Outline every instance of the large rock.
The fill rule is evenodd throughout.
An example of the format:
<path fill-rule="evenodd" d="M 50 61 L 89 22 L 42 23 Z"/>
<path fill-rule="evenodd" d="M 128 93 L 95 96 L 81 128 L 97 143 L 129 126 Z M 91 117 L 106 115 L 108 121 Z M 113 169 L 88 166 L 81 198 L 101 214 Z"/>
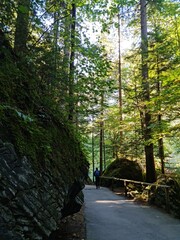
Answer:
<path fill-rule="evenodd" d="M 38 69 L 26 59 L 18 57 L 14 54 L 12 47 L 2 31 L 0 29 L 0 76 L 1 80 L 0 95 L 1 99 L 0 108 L 0 142 L 0 240 L 17 240 L 26 239 L 35 240 L 48 238 L 51 232 L 56 231 L 62 218 L 79 210 L 83 202 L 83 195 L 81 191 L 84 186 L 84 181 L 87 176 L 88 168 L 88 164 L 73 130 L 64 118 L 59 106 L 60 102 L 53 98 L 53 92 L 45 92 L 45 85 L 39 83 L 43 80 L 37 76 Z"/>
<path fill-rule="evenodd" d="M 29 160 L 25 156 L 21 159 L 18 158 L 11 144 L 5 144 L 0 140 L 0 163 L 1 167 L 0 172 L 0 207 L 1 211 L 0 222 L 0 240 L 41 239 L 45 239 L 49 236 L 51 232 L 58 229 L 61 219 L 66 216 L 80 210 L 83 202 L 83 196 L 80 190 L 84 187 L 83 182 L 83 177 L 79 179 L 79 181 L 70 182 L 67 180 L 68 176 L 63 176 L 59 171 L 59 176 L 54 177 L 51 171 L 42 170 L 39 172 L 34 170 Z"/>
<path fill-rule="evenodd" d="M 110 164 L 105 171 L 104 170 L 103 176 L 120 178 L 123 179 L 128 179 L 133 180 L 142 181 L 143 177 L 142 174 L 142 170 L 140 166 L 136 161 L 132 161 L 125 158 L 121 158 L 117 159 Z M 107 179 L 102 179 L 103 186 L 104 185 L 108 187 L 111 185 L 112 181 Z M 123 186 L 123 182 L 117 181 L 113 184 L 119 186 Z"/>
<path fill-rule="evenodd" d="M 0 123 L 0 137 L 4 141 L 0 140 L 0 239 L 3 240 L 11 240 L 32 239 L 34 240 L 47 239 L 53 231 L 58 230 L 61 219 L 67 216 L 79 211 L 83 203 L 83 195 L 81 191 L 84 186 L 84 182 L 87 176 L 88 170 L 88 164 L 81 150 L 79 143 L 71 130 L 54 115 L 46 113 L 45 110 L 41 115 L 38 111 L 36 119 L 23 114 L 14 109 L 7 107 L 3 107 L 0 111 L 1 118 Z"/>

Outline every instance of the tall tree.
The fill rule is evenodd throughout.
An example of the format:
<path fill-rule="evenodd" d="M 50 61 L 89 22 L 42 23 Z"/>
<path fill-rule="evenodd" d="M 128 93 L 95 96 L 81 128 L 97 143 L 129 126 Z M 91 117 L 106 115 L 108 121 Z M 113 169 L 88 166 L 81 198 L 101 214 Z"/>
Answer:
<path fill-rule="evenodd" d="M 71 44 L 70 61 L 69 79 L 69 116 L 69 120 L 73 121 L 74 111 L 74 86 L 75 62 L 75 49 L 76 31 L 76 5 L 74 0 L 72 4 L 71 17 Z"/>
<path fill-rule="evenodd" d="M 104 123 L 103 118 L 104 112 L 103 108 L 104 110 L 103 104 L 104 106 L 104 93 L 102 92 L 101 98 L 100 102 L 101 100 L 101 111 L 100 115 L 101 113 L 100 120 L 100 138 L 99 145 L 100 151 L 99 149 L 100 155 L 100 172 L 102 175 L 103 167 L 103 161 L 104 153 L 103 155 L 104 149 L 104 143 L 103 139 L 104 133 Z"/>
<path fill-rule="evenodd" d="M 119 47 L 118 52 L 118 59 L 119 57 L 118 66 L 118 81 L 119 87 L 118 85 L 119 89 L 119 107 L 120 121 L 120 125 L 122 125 L 123 116 L 122 115 L 122 107 L 123 109 L 122 100 L 122 68 L 121 51 L 121 19 L 120 12 L 120 8 L 119 6 L 118 21 L 118 49 Z M 123 132 L 121 128 L 120 133 L 120 146 L 122 146 L 123 140 Z"/>
<path fill-rule="evenodd" d="M 15 39 L 14 44 L 14 48 L 17 54 L 18 53 L 22 53 L 26 51 L 26 46 L 28 38 L 29 30 L 29 19 L 30 7 L 31 1 L 29 0 L 19 0 L 18 3 L 18 9 L 16 22 Z"/>
<path fill-rule="evenodd" d="M 150 100 L 150 94 L 148 74 L 148 47 L 147 26 L 147 21 L 146 8 L 147 4 L 146 0 L 140 0 L 141 14 L 141 46 L 142 66 L 142 86 L 144 102 L 144 112 L 143 117 L 144 115 L 143 124 L 143 130 L 145 145 L 146 168 L 146 181 L 149 182 L 155 182 L 156 180 L 155 164 L 154 159 L 154 155 L 152 138 L 151 123 L 151 115 L 150 110 L 147 105 Z"/>

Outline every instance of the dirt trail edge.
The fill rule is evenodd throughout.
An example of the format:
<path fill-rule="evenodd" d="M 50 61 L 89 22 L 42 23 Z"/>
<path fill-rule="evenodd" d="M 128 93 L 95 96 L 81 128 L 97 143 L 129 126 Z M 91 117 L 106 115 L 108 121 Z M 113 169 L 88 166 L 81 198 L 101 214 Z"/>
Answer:
<path fill-rule="evenodd" d="M 180 220 L 174 218 L 166 213 L 164 213 L 157 209 L 146 205 L 142 205 L 135 203 L 131 200 L 127 199 L 122 196 L 118 196 L 106 188 L 97 189 L 93 186 L 87 185 L 83 191 L 85 196 L 85 206 L 86 236 L 86 240 L 180 240 Z"/>

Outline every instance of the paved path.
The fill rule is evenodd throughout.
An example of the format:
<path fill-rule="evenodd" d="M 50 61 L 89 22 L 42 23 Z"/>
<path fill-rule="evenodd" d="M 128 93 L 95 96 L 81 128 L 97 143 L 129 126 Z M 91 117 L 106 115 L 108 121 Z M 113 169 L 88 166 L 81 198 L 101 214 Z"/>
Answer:
<path fill-rule="evenodd" d="M 176 219 L 165 213 L 155 208 L 148 206 L 140 205 L 135 203 L 131 200 L 126 199 L 113 193 L 109 190 L 105 188 L 96 189 L 94 186 L 86 186 L 84 190 L 85 200 L 85 218 L 86 224 L 87 240 L 180 240 L 180 220 Z"/>

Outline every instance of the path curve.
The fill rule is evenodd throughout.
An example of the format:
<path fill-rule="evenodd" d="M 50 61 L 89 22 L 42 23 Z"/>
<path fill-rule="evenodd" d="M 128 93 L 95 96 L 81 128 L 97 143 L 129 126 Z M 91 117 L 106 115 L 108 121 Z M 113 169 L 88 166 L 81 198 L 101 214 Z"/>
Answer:
<path fill-rule="evenodd" d="M 95 186 L 87 185 L 83 191 L 85 198 L 85 212 L 86 230 L 87 240 L 180 240 L 180 220 L 174 218 L 168 214 L 161 211 L 161 210 L 148 206 L 138 204 L 122 196 L 119 196 L 110 191 L 109 189 L 105 188 L 96 189 Z"/>

